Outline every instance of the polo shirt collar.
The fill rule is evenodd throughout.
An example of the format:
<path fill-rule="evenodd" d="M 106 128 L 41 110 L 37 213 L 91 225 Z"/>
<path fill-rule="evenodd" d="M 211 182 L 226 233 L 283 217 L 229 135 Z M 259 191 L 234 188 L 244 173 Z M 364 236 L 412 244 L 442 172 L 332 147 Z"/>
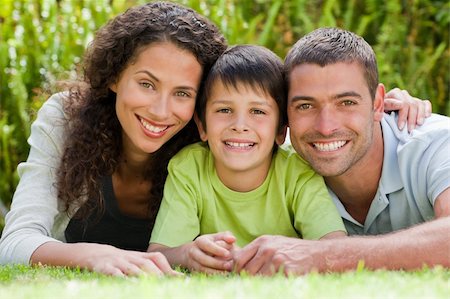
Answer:
<path fill-rule="evenodd" d="M 403 184 L 401 178 L 397 154 L 398 140 L 395 135 L 394 130 L 398 130 L 396 126 L 393 130 L 389 127 L 396 125 L 396 118 L 386 115 L 381 121 L 381 126 L 383 135 L 384 153 L 382 172 L 381 178 L 375 198 L 373 200 L 366 219 L 366 225 L 363 225 L 356 220 L 348 213 L 343 205 L 334 192 L 329 187 L 328 189 L 329 193 L 341 216 L 343 218 L 361 227 L 369 227 L 371 223 L 375 220 L 379 213 L 383 211 L 389 203 L 388 197 L 387 195 L 403 188 Z M 387 116 L 392 121 L 395 123 L 389 123 L 386 119 Z"/>

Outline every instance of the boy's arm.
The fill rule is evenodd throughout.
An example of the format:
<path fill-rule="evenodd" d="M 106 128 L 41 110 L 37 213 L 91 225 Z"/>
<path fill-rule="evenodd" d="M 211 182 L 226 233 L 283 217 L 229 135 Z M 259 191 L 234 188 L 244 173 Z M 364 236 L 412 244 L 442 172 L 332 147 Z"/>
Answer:
<path fill-rule="evenodd" d="M 233 267 L 232 254 L 231 252 L 236 238 L 228 232 L 221 232 L 223 233 L 209 234 L 200 236 L 193 241 L 177 247 L 169 247 L 161 244 L 151 243 L 148 249 L 149 252 L 158 251 L 165 255 L 171 265 L 176 266 L 181 266 L 187 268 L 192 271 L 196 271 L 211 274 L 216 274 L 230 271 Z"/>

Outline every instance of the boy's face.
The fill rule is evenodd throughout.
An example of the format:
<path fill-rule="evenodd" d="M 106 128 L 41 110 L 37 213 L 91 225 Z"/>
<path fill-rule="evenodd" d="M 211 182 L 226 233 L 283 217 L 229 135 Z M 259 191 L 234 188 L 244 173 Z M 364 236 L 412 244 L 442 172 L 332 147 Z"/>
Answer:
<path fill-rule="evenodd" d="M 324 67 L 314 64 L 304 64 L 296 66 L 290 74 L 290 84 L 288 96 L 288 114 L 291 142 L 296 150 L 304 159 L 308 161 L 316 172 L 325 177 L 337 176 L 345 173 L 357 163 L 362 163 L 371 157 L 366 157 L 369 149 L 372 145 L 374 124 L 382 119 L 384 89 L 381 84 L 378 87 L 375 101 L 372 100 L 363 72 L 359 64 L 355 63 L 335 63 Z"/>
<path fill-rule="evenodd" d="M 274 141 L 284 141 L 284 134 L 278 134 L 279 112 L 277 104 L 273 98 L 262 92 L 257 92 L 251 87 L 239 83 L 237 91 L 234 87 L 225 87 L 218 79 L 213 85 L 206 106 L 205 117 L 206 129 L 200 124 L 199 129 L 202 140 L 207 141 L 214 157 L 216 170 L 221 180 L 225 176 L 231 176 L 237 172 L 248 172 L 254 174 L 267 173 L 270 166 Z"/>

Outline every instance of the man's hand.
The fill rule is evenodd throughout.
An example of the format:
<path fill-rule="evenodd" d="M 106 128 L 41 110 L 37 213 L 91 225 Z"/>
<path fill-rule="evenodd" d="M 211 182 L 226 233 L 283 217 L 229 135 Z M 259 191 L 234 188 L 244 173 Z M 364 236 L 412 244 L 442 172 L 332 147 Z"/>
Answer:
<path fill-rule="evenodd" d="M 234 254 L 235 268 L 236 272 L 244 271 L 252 275 L 272 275 L 276 273 L 281 272 L 286 275 L 293 274 L 297 275 L 307 273 L 314 270 L 319 270 L 324 268 L 325 259 L 320 254 L 320 241 L 314 241 L 304 240 L 297 238 L 292 238 L 281 236 L 271 236 L 268 235 L 259 237 L 249 244 Z"/>

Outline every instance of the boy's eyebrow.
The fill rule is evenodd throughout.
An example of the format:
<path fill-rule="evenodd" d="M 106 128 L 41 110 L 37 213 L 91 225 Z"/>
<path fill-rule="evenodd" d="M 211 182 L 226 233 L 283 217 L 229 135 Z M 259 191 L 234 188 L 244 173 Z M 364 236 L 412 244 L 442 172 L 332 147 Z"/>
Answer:
<path fill-rule="evenodd" d="M 215 100 L 214 99 L 210 101 L 213 104 L 228 104 L 234 102 L 233 100 L 219 100 L 221 99 Z M 250 104 L 257 105 L 271 106 L 269 102 L 267 101 L 251 101 Z"/>

